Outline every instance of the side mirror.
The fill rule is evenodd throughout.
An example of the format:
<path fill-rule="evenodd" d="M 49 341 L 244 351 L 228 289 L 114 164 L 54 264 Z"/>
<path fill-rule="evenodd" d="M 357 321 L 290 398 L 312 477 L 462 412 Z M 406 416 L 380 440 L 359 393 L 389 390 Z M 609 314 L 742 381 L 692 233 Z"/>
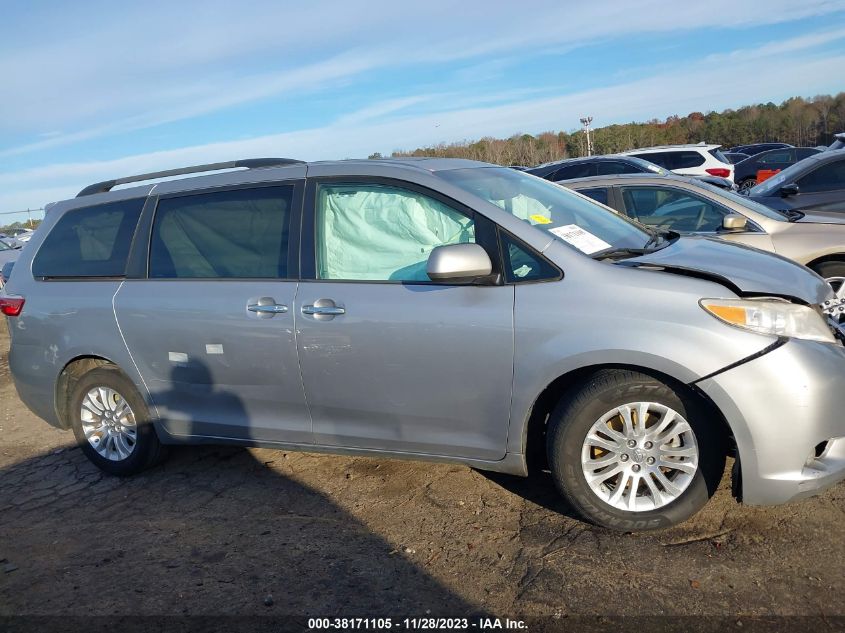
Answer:
<path fill-rule="evenodd" d="M 457 283 L 471 283 L 481 277 L 489 276 L 492 272 L 492 263 L 486 251 L 480 245 L 472 243 L 461 243 L 436 247 L 431 252 L 427 261 L 427 275 L 433 281 L 443 281 Z"/>
<path fill-rule="evenodd" d="M 723 217 L 722 224 L 722 229 L 729 231 L 737 231 L 746 229 L 747 223 L 747 218 L 743 215 L 731 213 Z"/>
<path fill-rule="evenodd" d="M 799 191 L 799 186 L 795 183 L 789 183 L 782 186 L 779 190 L 781 197 L 786 197 L 798 194 L 800 190 Z"/>

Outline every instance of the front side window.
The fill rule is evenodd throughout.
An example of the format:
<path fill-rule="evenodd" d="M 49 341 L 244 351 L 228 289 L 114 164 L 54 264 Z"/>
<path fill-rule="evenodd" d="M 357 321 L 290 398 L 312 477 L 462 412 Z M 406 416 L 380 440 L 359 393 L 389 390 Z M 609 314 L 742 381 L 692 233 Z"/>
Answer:
<path fill-rule="evenodd" d="M 32 269 L 34 277 L 47 278 L 96 278 L 121 277 L 125 275 L 126 263 L 132 240 L 145 198 L 120 201 L 70 210 L 61 217 L 45 239 L 33 261 Z"/>
<path fill-rule="evenodd" d="M 832 191 L 845 189 L 845 159 L 825 164 L 806 175 L 798 181 L 799 188 L 802 193 L 807 192 L 815 192 Z"/>
<path fill-rule="evenodd" d="M 586 197 L 563 187 L 521 172 L 496 167 L 442 170 L 438 175 L 452 184 L 534 226 L 586 254 L 591 255 L 610 249 L 625 248 L 642 248 L 654 237 L 643 227 L 600 205 Z"/>
<path fill-rule="evenodd" d="M 668 229 L 681 232 L 716 232 L 722 225 L 723 217 L 727 214 L 727 210 L 706 199 L 675 188 L 663 187 L 645 187 L 623 187 L 622 192 L 624 204 L 628 214 L 647 226 Z"/>
<path fill-rule="evenodd" d="M 426 269 L 428 256 L 436 246 L 475 242 L 475 224 L 473 219 L 435 199 L 415 191 L 389 185 L 361 183 L 319 185 L 317 190 L 316 229 L 317 277 L 322 279 L 412 282 L 430 282 Z"/>
<path fill-rule="evenodd" d="M 289 222 L 294 189 L 293 185 L 286 185 L 187 195 L 161 199 L 155 213 L 150 250 L 149 274 L 151 278 L 185 278 L 189 279 L 210 278 L 287 278 Z"/>

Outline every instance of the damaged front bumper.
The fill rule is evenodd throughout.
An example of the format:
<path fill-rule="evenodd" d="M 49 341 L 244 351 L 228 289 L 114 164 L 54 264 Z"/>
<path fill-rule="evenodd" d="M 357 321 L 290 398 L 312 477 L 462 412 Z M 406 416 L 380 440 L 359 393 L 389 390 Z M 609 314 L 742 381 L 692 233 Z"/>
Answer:
<path fill-rule="evenodd" d="M 722 411 L 733 431 L 741 464 L 742 501 L 749 504 L 772 505 L 811 496 L 845 478 L 845 350 L 842 346 L 795 339 L 791 339 L 771 352 L 696 383 Z"/>

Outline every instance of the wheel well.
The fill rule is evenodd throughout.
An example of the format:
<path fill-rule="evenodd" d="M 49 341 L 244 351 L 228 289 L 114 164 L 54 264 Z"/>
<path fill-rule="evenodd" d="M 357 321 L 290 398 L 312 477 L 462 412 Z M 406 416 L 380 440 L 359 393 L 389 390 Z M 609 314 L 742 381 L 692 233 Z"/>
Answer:
<path fill-rule="evenodd" d="M 70 420 L 68 416 L 69 398 L 77 381 L 87 372 L 98 367 L 111 365 L 117 367 L 114 363 L 102 357 L 94 356 L 80 356 L 67 363 L 57 378 L 55 399 L 57 416 L 64 429 L 70 428 Z"/>
<path fill-rule="evenodd" d="M 830 254 L 818 258 L 812 261 L 807 263 L 806 266 L 811 269 L 820 264 L 828 262 L 836 262 L 845 264 L 845 254 Z"/>
<path fill-rule="evenodd" d="M 723 440 L 726 453 L 732 455 L 735 451 L 735 445 L 729 424 L 717 407 L 704 392 L 661 372 L 633 365 L 615 364 L 604 364 L 580 368 L 558 377 L 547 386 L 536 399 L 529 416 L 523 438 L 523 446 L 529 472 L 534 472 L 548 468 L 545 437 L 548 418 L 562 397 L 569 391 L 581 385 L 590 377 L 599 371 L 612 369 L 635 371 L 652 377 L 668 385 L 680 395 L 689 399 L 702 407 L 706 414 L 715 421 L 719 436 Z"/>

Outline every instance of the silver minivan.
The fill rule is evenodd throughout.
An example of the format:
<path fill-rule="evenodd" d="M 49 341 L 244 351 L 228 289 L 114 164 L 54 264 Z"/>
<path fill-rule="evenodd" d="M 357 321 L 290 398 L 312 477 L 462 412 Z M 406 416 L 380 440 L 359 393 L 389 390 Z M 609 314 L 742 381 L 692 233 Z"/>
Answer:
<path fill-rule="evenodd" d="M 562 494 L 585 520 L 624 531 L 661 528 L 684 520 L 703 507 L 723 476 L 726 456 L 734 455 L 733 490 L 745 504 L 777 504 L 811 495 L 845 478 L 845 349 L 831 289 L 818 275 L 794 262 L 741 245 L 647 228 L 556 184 L 513 170 L 470 161 L 441 159 L 359 160 L 307 164 L 283 159 L 253 159 L 116 179 L 86 187 L 76 198 L 50 205 L 45 221 L 21 256 L 0 300 L 11 334 L 10 365 L 21 401 L 51 425 L 72 430 L 88 458 L 109 474 L 130 475 L 154 464 L 171 444 L 221 443 L 462 463 L 480 469 L 527 475 L 530 457 L 549 470 Z M 160 182 L 114 188 L 155 178 Z"/>

